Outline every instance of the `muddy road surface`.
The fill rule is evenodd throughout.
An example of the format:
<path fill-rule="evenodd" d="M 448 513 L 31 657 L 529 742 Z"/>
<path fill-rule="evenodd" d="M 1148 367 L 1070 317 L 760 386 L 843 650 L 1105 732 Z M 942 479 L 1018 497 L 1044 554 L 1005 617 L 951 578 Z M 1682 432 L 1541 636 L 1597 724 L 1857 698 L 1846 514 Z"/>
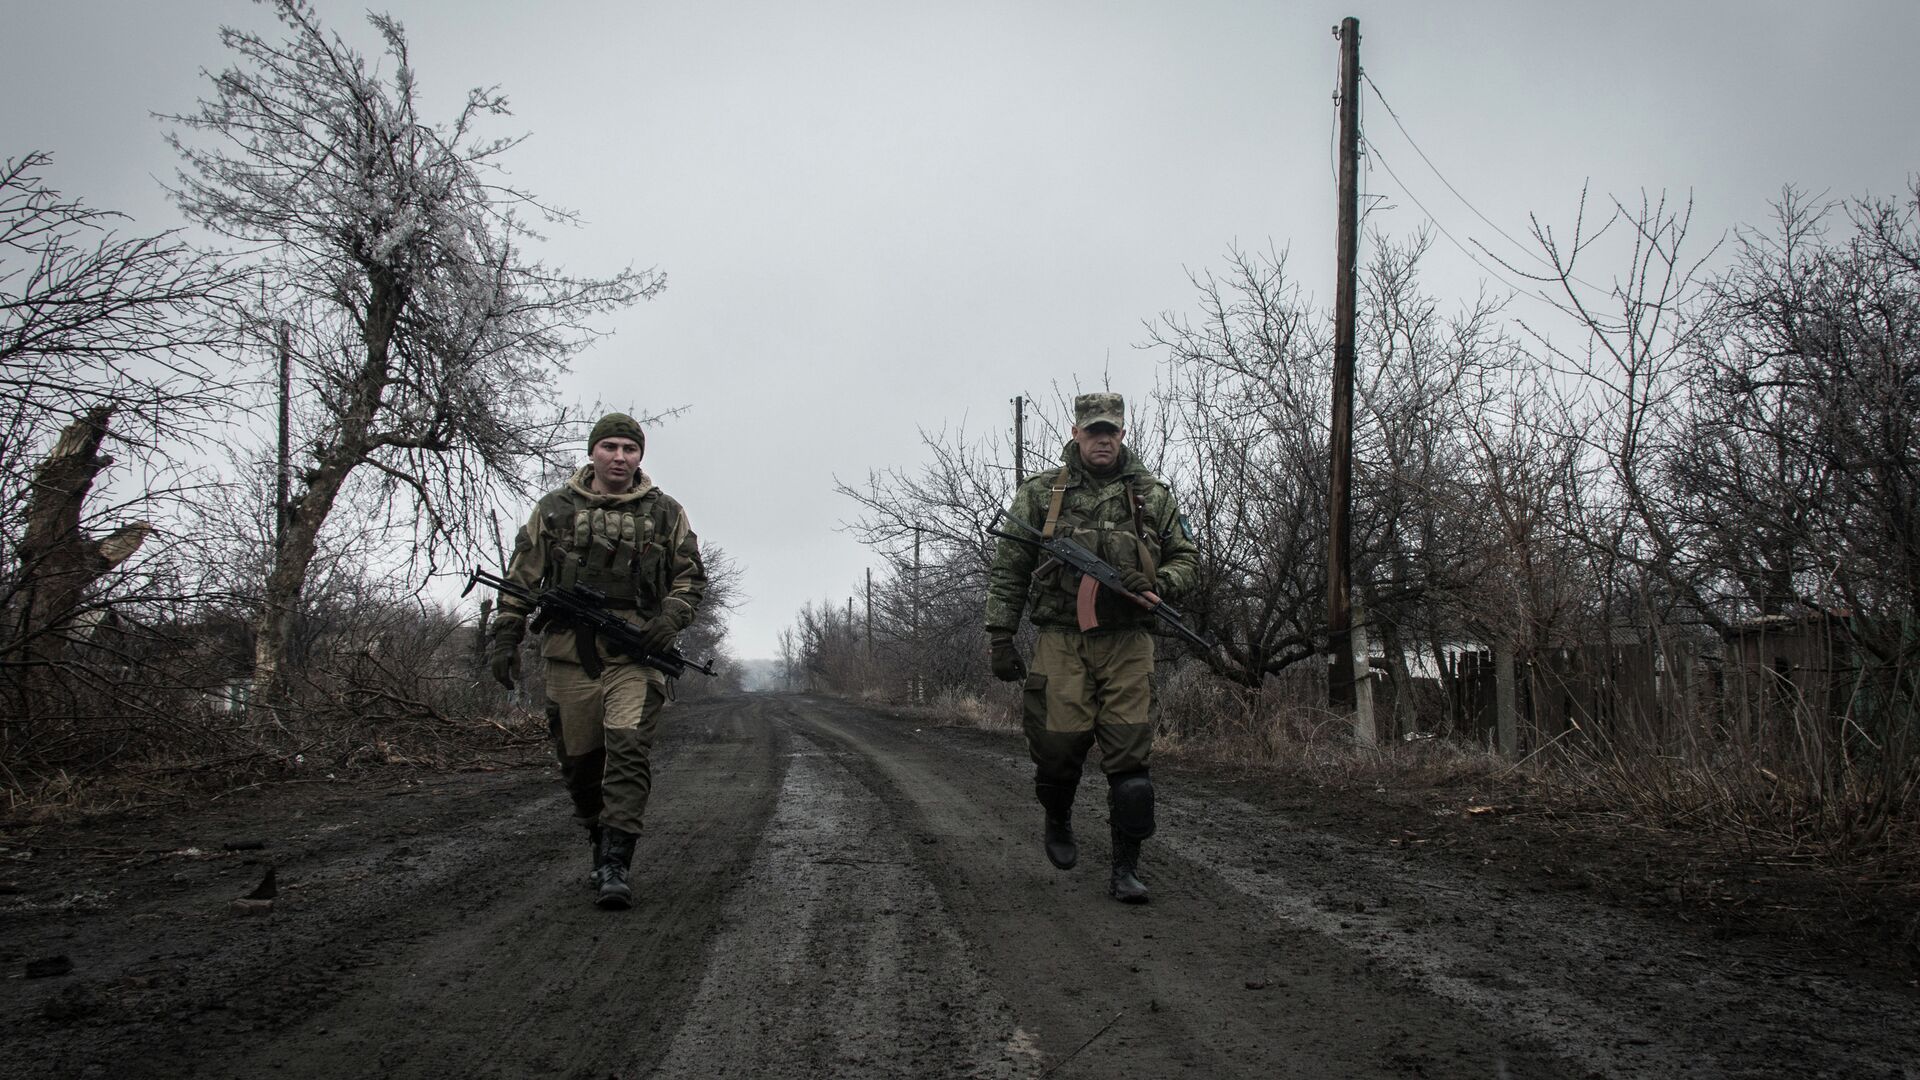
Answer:
<path fill-rule="evenodd" d="M 1104 783 L 1091 776 L 1080 800 L 1081 866 L 1063 874 L 1043 859 L 1023 748 L 1016 736 L 926 726 L 824 698 L 754 695 L 673 706 L 662 728 L 655 795 L 636 861 L 634 909 L 598 911 L 583 883 L 588 852 L 547 769 L 389 776 L 238 791 L 198 807 L 10 836 L 0 858 L 0 1075 L 11 1077 L 1009 1077 L 1623 1077 L 1920 1077 L 1920 999 L 1908 984 L 1786 964 L 1760 940 L 1717 941 L 1581 893 L 1526 889 L 1471 867 L 1410 860 L 1401 849 L 1321 828 L 1311 812 L 1257 805 L 1195 775 L 1162 775 L 1160 829 L 1142 859 L 1153 903 L 1129 908 L 1105 897 Z M 273 868 L 273 902 L 236 904 Z"/>

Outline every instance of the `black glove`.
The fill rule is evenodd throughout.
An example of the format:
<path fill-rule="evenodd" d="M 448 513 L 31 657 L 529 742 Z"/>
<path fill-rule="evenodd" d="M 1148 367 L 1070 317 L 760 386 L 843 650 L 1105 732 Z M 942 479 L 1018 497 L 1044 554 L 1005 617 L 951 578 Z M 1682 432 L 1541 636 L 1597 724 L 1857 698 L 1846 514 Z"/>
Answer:
<path fill-rule="evenodd" d="M 1028 673 L 1027 668 L 1016 648 L 1011 633 L 993 632 L 990 637 L 990 649 L 991 669 L 997 678 L 1010 682 L 1024 681 Z"/>
<path fill-rule="evenodd" d="M 640 626 L 641 646 L 646 653 L 653 655 L 664 655 L 673 649 L 680 628 L 673 618 L 664 613 L 653 617 Z"/>
<path fill-rule="evenodd" d="M 1122 568 L 1118 571 L 1123 585 L 1128 591 L 1138 595 L 1156 591 L 1154 581 L 1140 569 L 1134 568 Z"/>
<path fill-rule="evenodd" d="M 502 619 L 496 623 L 489 655 L 490 668 L 495 678 L 507 689 L 513 689 L 520 674 L 519 647 L 525 632 L 524 619 Z"/>

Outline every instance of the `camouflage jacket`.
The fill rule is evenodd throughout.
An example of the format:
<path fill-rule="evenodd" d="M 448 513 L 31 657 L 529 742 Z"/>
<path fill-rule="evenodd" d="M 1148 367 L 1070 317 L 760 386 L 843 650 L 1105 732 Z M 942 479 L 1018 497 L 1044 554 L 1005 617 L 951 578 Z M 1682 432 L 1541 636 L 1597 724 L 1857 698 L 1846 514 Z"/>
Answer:
<path fill-rule="evenodd" d="M 1197 569 L 1197 550 L 1177 509 L 1171 492 L 1124 448 L 1114 474 L 1104 479 L 1093 477 L 1082 464 L 1076 443 L 1068 442 L 1062 456 L 1064 469 L 1047 469 L 1028 478 L 1019 488 L 1008 514 L 1041 530 L 1047 520 L 1056 480 L 1065 480 L 1054 536 L 1070 537 L 1119 569 L 1138 568 L 1156 577 L 1157 589 L 1169 600 L 1192 587 Z M 985 623 L 989 632 L 1016 630 L 1024 609 L 1036 627 L 1079 630 L 1076 608 L 1077 572 L 1043 557 L 1032 545 L 1001 539 L 990 571 Z M 1155 617 L 1141 608 L 1102 589 L 1095 604 L 1101 630 L 1152 626 Z"/>
<path fill-rule="evenodd" d="M 697 541 L 682 505 L 651 482 L 644 472 L 637 472 L 632 490 L 619 494 L 602 494 L 591 491 L 591 466 L 584 466 L 567 484 L 544 495 L 518 534 L 506 577 L 530 590 L 581 583 L 600 589 L 630 622 L 639 623 L 661 614 L 669 615 L 682 630 L 691 623 L 703 597 L 707 580 Z M 575 635 L 569 627 L 550 626 L 541 651 L 545 658 L 577 662 Z M 499 599 L 498 623 L 527 618 L 527 604 L 504 593 Z M 607 663 L 628 662 L 625 656 L 607 655 Z"/>

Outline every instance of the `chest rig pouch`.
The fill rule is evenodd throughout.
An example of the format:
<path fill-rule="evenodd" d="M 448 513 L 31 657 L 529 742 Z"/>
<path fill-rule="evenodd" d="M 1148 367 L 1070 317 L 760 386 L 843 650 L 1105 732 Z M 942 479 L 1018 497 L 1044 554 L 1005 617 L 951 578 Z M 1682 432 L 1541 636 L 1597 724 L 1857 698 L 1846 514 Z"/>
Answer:
<path fill-rule="evenodd" d="M 1098 485 L 1083 488 L 1078 498 L 1068 498 L 1069 469 L 1063 467 L 1056 477 L 1042 535 L 1072 539 L 1118 569 L 1140 569 L 1151 581 L 1157 572 L 1162 539 L 1146 527 L 1144 497 L 1132 476 L 1124 477 L 1119 491 L 1095 495 Z M 1073 592 L 1078 586 L 1078 573 L 1052 560 L 1036 570 L 1036 576 L 1050 572 L 1059 586 Z"/>
<path fill-rule="evenodd" d="M 562 588 L 581 583 L 603 592 L 614 606 L 631 607 L 649 615 L 659 604 L 667 559 L 662 546 L 667 530 L 655 498 L 649 497 L 614 508 L 584 508 L 547 514 L 543 527 L 547 534 L 549 559 L 547 579 Z"/>

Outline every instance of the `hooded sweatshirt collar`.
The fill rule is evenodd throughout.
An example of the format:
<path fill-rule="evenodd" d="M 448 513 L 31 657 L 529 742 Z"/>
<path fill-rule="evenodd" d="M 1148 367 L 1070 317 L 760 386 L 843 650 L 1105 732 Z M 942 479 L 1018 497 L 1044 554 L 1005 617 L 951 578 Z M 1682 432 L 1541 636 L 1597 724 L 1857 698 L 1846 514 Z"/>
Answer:
<path fill-rule="evenodd" d="M 644 471 L 636 468 L 632 488 L 625 493 L 607 494 L 594 491 L 592 487 L 593 475 L 591 464 L 586 464 L 575 472 L 569 482 L 569 487 L 592 505 L 603 507 L 619 505 L 638 500 L 653 490 L 654 484 Z"/>

